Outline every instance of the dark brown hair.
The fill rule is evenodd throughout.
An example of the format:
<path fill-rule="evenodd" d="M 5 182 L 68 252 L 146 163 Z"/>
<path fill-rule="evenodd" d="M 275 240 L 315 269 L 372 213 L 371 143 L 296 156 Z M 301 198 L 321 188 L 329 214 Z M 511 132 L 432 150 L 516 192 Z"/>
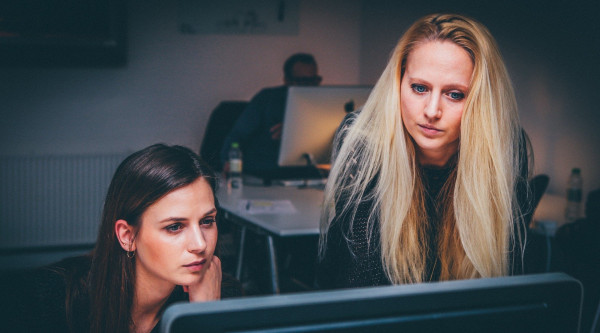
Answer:
<path fill-rule="evenodd" d="M 296 53 L 287 58 L 284 64 L 283 68 L 284 74 L 284 79 L 292 81 L 294 80 L 293 72 L 293 68 L 296 63 L 300 63 L 317 66 L 316 60 L 312 54 L 304 53 Z"/>

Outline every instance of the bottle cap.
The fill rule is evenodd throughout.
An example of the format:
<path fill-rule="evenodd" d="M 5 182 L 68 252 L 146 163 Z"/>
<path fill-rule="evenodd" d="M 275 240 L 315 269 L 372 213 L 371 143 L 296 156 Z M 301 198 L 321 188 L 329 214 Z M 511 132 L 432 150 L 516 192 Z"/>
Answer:
<path fill-rule="evenodd" d="M 238 142 L 233 142 L 231 145 L 232 148 L 239 148 L 239 146 Z"/>
<path fill-rule="evenodd" d="M 573 168 L 572 171 L 573 174 L 580 174 L 580 168 Z"/>

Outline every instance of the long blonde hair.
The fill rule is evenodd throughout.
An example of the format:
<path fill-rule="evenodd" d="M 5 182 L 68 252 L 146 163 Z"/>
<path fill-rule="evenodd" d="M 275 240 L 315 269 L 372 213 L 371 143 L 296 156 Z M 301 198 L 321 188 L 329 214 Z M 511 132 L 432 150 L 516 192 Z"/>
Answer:
<path fill-rule="evenodd" d="M 474 67 L 469 91 L 462 114 L 459 150 L 455 166 L 442 190 L 442 212 L 440 232 L 436 240 L 439 253 L 440 280 L 501 276 L 509 273 L 509 257 L 515 237 L 514 226 L 522 216 L 516 198 L 516 185 L 521 163 L 519 151 L 522 137 L 513 88 L 496 43 L 487 29 L 477 21 L 460 15 L 434 14 L 420 19 L 412 25 L 399 41 L 385 69 L 364 106 L 352 125 L 341 135 L 344 139 L 331 170 L 325 193 L 324 210 L 321 219 L 321 255 L 325 252 L 327 233 L 336 215 L 350 216 L 348 231 L 352 229 L 358 203 L 367 200 L 373 200 L 366 228 L 370 230 L 379 222 L 382 264 L 388 278 L 395 284 L 421 282 L 426 280 L 427 241 L 428 223 L 425 209 L 424 188 L 416 156 L 416 148 L 402 122 L 400 108 L 400 85 L 409 53 L 420 43 L 428 41 L 450 41 L 463 48 L 471 57 Z"/>

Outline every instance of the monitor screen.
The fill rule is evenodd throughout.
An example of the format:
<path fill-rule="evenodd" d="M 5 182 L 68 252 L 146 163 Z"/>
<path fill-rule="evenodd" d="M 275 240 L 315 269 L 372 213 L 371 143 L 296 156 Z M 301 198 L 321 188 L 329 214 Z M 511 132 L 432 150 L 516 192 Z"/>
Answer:
<path fill-rule="evenodd" d="M 307 159 L 303 156 L 306 154 L 310 155 L 314 164 L 330 164 L 331 150 L 335 132 L 346 114 L 361 107 L 366 101 L 372 88 L 371 86 L 320 86 L 316 87 L 289 87 L 283 125 L 281 142 L 278 162 L 279 166 L 307 166 Z"/>
<path fill-rule="evenodd" d="M 159 326 L 163 333 L 195 332 L 449 332 L 578 332 L 582 297 L 582 287 L 578 281 L 563 273 L 547 273 L 534 275 L 378 287 L 232 299 L 214 302 L 175 304 L 166 309 Z"/>

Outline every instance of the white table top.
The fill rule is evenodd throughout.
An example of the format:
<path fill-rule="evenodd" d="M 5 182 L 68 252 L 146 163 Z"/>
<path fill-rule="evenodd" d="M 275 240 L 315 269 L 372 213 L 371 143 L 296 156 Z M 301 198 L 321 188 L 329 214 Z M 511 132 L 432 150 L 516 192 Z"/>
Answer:
<path fill-rule="evenodd" d="M 273 186 L 256 186 L 244 185 L 242 192 L 238 195 L 228 194 L 226 186 L 221 186 L 217 194 L 220 206 L 226 212 L 257 226 L 273 234 L 281 236 L 292 236 L 315 235 L 319 235 L 319 222 L 323 198 L 323 191 L 318 189 L 310 188 L 299 189 L 295 187 Z M 247 210 L 239 206 L 239 200 L 290 200 L 296 211 L 288 214 L 249 214 Z"/>

